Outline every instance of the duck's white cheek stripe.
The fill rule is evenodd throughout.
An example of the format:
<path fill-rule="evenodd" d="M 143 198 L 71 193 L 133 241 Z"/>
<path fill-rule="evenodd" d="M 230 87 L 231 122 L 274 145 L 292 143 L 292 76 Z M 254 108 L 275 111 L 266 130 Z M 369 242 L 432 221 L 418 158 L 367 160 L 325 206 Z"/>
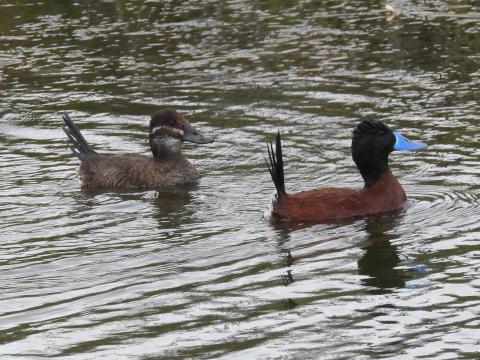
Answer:
<path fill-rule="evenodd" d="M 181 143 L 181 141 L 177 139 L 173 138 L 167 138 L 163 141 L 163 145 L 167 148 L 173 151 L 178 149 Z"/>
<path fill-rule="evenodd" d="M 170 137 L 164 137 L 158 138 L 157 136 L 154 141 L 156 145 L 162 152 L 166 151 L 171 152 L 179 152 L 182 144 L 181 140 L 176 138 Z"/>
<path fill-rule="evenodd" d="M 183 138 L 184 131 L 176 128 L 164 126 L 160 126 L 153 128 L 152 133 L 153 134 L 157 131 L 162 129 L 166 129 L 168 131 L 172 131 L 182 136 Z"/>

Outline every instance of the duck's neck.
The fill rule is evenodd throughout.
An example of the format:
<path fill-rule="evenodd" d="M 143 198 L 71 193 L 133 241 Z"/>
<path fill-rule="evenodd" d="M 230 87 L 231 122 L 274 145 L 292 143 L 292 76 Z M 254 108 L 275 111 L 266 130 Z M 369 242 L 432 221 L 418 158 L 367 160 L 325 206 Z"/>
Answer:
<path fill-rule="evenodd" d="M 382 174 L 381 176 L 375 183 L 364 190 L 376 199 L 382 201 L 381 199 L 388 199 L 387 203 L 389 207 L 395 208 L 401 206 L 407 199 L 404 191 L 401 185 L 393 174 L 389 170 Z"/>
<path fill-rule="evenodd" d="M 153 156 L 155 160 L 163 161 L 168 160 L 177 160 L 183 158 L 183 155 L 181 149 L 181 142 L 177 139 L 163 138 L 161 139 L 150 139 L 150 146 Z"/>
<path fill-rule="evenodd" d="M 391 174 L 388 163 L 388 158 L 383 161 L 374 162 L 364 166 L 360 164 L 356 164 L 360 172 L 365 184 L 364 188 L 369 188 L 375 184 L 383 175 L 387 173 Z"/>
<path fill-rule="evenodd" d="M 365 189 L 374 191 L 373 190 L 377 191 L 388 190 L 390 188 L 394 189 L 398 187 L 401 187 L 398 181 L 395 177 L 391 172 L 390 170 L 389 170 L 385 172 L 377 179 L 377 181 Z"/>

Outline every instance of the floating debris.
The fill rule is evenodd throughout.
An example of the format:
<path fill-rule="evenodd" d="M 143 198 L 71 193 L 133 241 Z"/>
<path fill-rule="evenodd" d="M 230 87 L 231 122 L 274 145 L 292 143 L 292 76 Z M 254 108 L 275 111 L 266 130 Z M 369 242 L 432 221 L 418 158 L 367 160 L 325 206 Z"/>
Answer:
<path fill-rule="evenodd" d="M 385 5 L 386 15 L 386 19 L 387 21 L 391 21 L 397 14 L 397 12 L 393 6 L 389 5 Z"/>

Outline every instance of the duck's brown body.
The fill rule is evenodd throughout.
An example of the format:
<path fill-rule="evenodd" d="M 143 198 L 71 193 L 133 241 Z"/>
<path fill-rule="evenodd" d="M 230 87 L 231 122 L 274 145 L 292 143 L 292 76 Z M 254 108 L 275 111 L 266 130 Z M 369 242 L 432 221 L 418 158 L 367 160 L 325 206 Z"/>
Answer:
<path fill-rule="evenodd" d="M 310 190 L 292 194 L 284 194 L 273 204 L 272 219 L 274 221 L 316 223 L 329 222 L 362 216 L 380 214 L 396 210 L 403 207 L 407 199 L 403 189 L 397 180 L 390 171 L 386 171 L 375 184 L 368 188 L 363 189 L 333 188 L 323 188 Z"/>
<path fill-rule="evenodd" d="M 134 154 L 112 155 L 91 153 L 81 160 L 79 172 L 83 187 L 87 189 L 106 189 L 117 190 L 140 189 L 153 189 L 167 186 L 171 186 L 191 182 L 199 178 L 199 173 L 189 161 L 182 155 L 177 156 L 171 159 L 163 159 L 160 161 L 152 157 L 142 155 Z"/>

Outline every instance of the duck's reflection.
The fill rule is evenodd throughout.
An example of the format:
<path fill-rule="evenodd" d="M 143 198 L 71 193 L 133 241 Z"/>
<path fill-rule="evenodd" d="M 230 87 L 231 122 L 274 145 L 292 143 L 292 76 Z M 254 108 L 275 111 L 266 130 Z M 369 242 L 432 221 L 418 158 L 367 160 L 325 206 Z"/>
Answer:
<path fill-rule="evenodd" d="M 413 276 L 412 272 L 405 269 L 398 268 L 402 260 L 399 255 L 398 246 L 391 244 L 399 235 L 394 231 L 401 221 L 402 217 L 400 212 L 387 215 L 365 218 L 363 228 L 367 234 L 367 238 L 360 243 L 353 246 L 358 246 L 364 251 L 361 257 L 358 261 L 358 271 L 360 275 L 367 275 L 360 281 L 370 289 L 368 293 L 377 294 L 383 294 L 392 292 L 395 288 L 401 288 L 405 286 L 407 280 Z M 282 265 L 286 270 L 281 276 L 281 281 L 282 285 L 287 286 L 294 282 L 294 270 L 292 266 L 294 262 L 306 258 L 316 257 L 320 253 L 336 252 L 342 250 L 337 248 L 327 249 L 323 248 L 312 253 L 304 254 L 299 258 L 292 255 L 292 251 L 287 245 L 291 239 L 291 233 L 302 228 L 297 226 L 293 228 L 285 225 L 275 225 L 277 248 L 282 255 Z M 358 231 L 362 229 L 362 225 L 360 222 Z"/>
<path fill-rule="evenodd" d="M 90 190 L 82 189 L 77 198 L 80 203 L 93 209 L 97 208 L 99 204 L 104 205 L 101 210 L 105 211 L 105 206 L 111 206 L 113 211 L 117 210 L 117 203 L 121 210 L 124 210 L 126 205 L 129 201 L 128 208 L 132 213 L 135 213 L 135 206 L 138 206 L 140 212 L 146 202 L 151 203 L 153 211 L 152 216 L 158 223 L 158 227 L 162 229 L 175 229 L 193 222 L 194 216 L 194 211 L 188 206 L 195 197 L 191 194 L 199 188 L 198 182 L 190 183 L 179 186 L 166 187 L 153 191 L 137 191 L 121 190 L 113 191 L 99 189 L 95 190 Z M 108 199 L 118 199 L 119 201 L 110 200 Z"/>
<path fill-rule="evenodd" d="M 398 236 L 391 233 L 391 230 L 395 228 L 399 220 L 398 216 L 383 216 L 366 219 L 365 229 L 368 234 L 367 239 L 359 245 L 365 252 L 358 262 L 359 274 L 369 276 L 361 281 L 366 285 L 377 288 L 370 291 L 371 293 L 382 294 L 391 292 L 391 289 L 404 287 L 408 274 L 397 268 L 401 260 L 398 254 L 398 247 L 390 243 Z"/>
<path fill-rule="evenodd" d="M 153 200 L 156 210 L 155 217 L 159 222 L 159 226 L 163 228 L 163 227 L 167 226 L 175 228 L 183 224 L 190 222 L 189 219 L 191 219 L 193 214 L 189 209 L 187 205 L 192 201 L 193 197 L 191 193 L 199 188 L 197 183 L 193 183 L 188 185 L 179 187 L 164 188 L 164 189 L 157 191 Z"/>
<path fill-rule="evenodd" d="M 286 268 L 285 272 L 281 274 L 281 284 L 286 287 L 295 281 L 291 267 L 295 260 L 290 251 L 285 245 L 290 239 L 291 229 L 285 226 L 276 226 L 276 234 L 277 248 L 283 256 L 282 257 L 282 262 L 281 266 Z M 297 303 L 293 298 L 287 298 L 283 299 L 281 304 L 283 309 L 292 309 L 299 305 Z"/>

